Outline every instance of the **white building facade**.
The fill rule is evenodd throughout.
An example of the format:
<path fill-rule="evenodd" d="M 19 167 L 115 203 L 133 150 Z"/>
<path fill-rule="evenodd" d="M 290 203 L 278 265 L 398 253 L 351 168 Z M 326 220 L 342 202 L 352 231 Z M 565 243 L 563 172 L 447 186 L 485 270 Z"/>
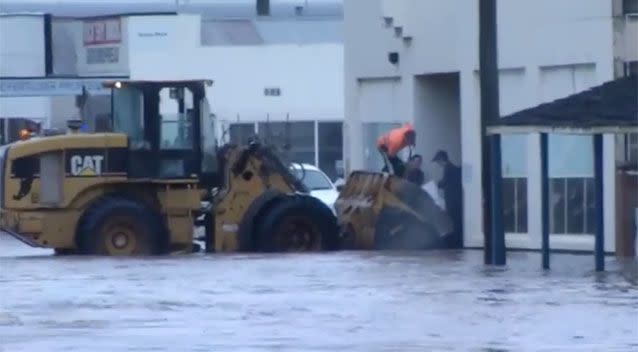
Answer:
<path fill-rule="evenodd" d="M 398 124 L 412 123 L 417 131 L 417 151 L 429 161 L 438 149 L 447 150 L 453 162 L 463 169 L 465 247 L 483 247 L 482 222 L 479 61 L 478 56 L 478 2 L 461 0 L 344 0 L 345 101 L 346 119 L 345 159 L 346 169 L 380 169 L 382 162 L 373 144 L 379 134 Z M 613 79 L 629 68 L 635 69 L 636 51 L 636 27 L 630 4 L 615 0 L 539 1 L 509 0 L 498 2 L 498 46 L 500 101 L 500 113 L 504 115 L 578 92 Z M 594 233 L 592 142 L 590 137 L 551 135 L 550 140 L 551 247 L 557 249 L 592 250 Z M 508 247 L 540 248 L 541 239 L 539 135 L 503 137 L 503 180 L 506 238 Z M 606 251 L 614 251 L 615 215 L 615 157 L 605 159 L 605 211 Z M 608 134 L 604 138 L 604 155 L 616 155 L 617 137 Z"/>
<path fill-rule="evenodd" d="M 279 145 L 289 144 L 292 160 L 317 165 L 334 179 L 338 176 L 338 167 L 342 159 L 343 87 L 343 46 L 339 42 L 297 43 L 290 42 L 250 45 L 201 45 L 199 35 L 202 31 L 197 15 L 181 15 L 161 17 L 129 18 L 129 52 L 135 54 L 129 56 L 129 74 L 132 79 L 161 79 L 210 78 L 215 82 L 208 91 L 211 108 L 218 122 L 220 139 L 240 143 L 246 142 L 249 137 L 256 134 L 272 143 Z M 144 33 L 167 33 L 161 37 L 151 38 L 140 35 Z M 291 31 L 305 24 L 298 23 L 287 26 Z M 164 55 L 170 48 L 178 48 L 173 55 Z M 253 24 L 246 23 L 247 28 L 255 28 Z M 189 41 L 181 38 L 197 38 Z"/>

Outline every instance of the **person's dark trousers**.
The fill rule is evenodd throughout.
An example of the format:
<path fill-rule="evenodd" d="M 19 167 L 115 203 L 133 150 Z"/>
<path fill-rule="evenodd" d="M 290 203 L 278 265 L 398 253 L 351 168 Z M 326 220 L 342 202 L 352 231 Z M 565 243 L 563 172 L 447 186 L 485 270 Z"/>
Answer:
<path fill-rule="evenodd" d="M 406 169 L 406 167 L 402 160 L 396 156 L 392 157 L 387 158 L 391 164 L 394 171 L 394 174 L 399 177 L 403 177 Z M 386 164 L 382 169 L 382 172 L 390 172 Z"/>
<path fill-rule="evenodd" d="M 447 210 L 453 224 L 454 228 L 453 233 L 446 237 L 444 243 L 446 248 L 454 249 L 458 249 L 463 248 L 463 220 L 462 211 L 463 209 L 462 204 L 451 204 L 451 206 L 447 206 Z"/>

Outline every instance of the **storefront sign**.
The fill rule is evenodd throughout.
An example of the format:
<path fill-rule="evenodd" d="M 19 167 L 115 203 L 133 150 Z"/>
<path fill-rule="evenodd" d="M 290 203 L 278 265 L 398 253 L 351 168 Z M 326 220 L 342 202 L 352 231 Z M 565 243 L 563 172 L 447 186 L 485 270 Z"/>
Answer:
<path fill-rule="evenodd" d="M 110 18 L 91 20 L 84 21 L 83 25 L 84 33 L 83 40 L 85 46 L 120 43 L 122 38 L 121 27 L 121 21 L 119 17 Z"/>
<path fill-rule="evenodd" d="M 16 97 L 39 96 L 64 96 L 81 95 L 83 85 L 90 95 L 108 95 L 110 91 L 102 86 L 103 80 L 97 79 L 0 79 L 0 97 Z"/>
<path fill-rule="evenodd" d="M 183 38 L 180 39 L 179 31 L 174 16 L 142 16 L 134 18 L 130 18 L 128 22 L 129 46 L 132 50 L 144 52 L 152 50 L 173 50 Z"/>
<path fill-rule="evenodd" d="M 119 47 L 90 47 L 86 49 L 86 64 L 114 64 L 119 62 Z"/>
<path fill-rule="evenodd" d="M 167 37 L 169 33 L 165 32 L 160 32 L 156 31 L 154 32 L 141 32 L 137 33 L 138 37 L 144 38 L 161 37 Z"/>

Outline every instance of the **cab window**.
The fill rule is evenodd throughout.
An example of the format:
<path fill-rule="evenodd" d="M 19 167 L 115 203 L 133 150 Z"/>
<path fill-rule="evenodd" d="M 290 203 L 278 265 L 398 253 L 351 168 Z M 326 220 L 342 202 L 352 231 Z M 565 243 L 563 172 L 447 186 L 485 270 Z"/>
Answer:
<path fill-rule="evenodd" d="M 161 124 L 160 141 L 160 149 L 169 150 L 192 150 L 194 145 L 192 130 L 194 109 L 193 102 L 193 95 L 190 89 L 181 87 L 179 88 L 163 88 L 160 92 L 159 112 Z"/>
<path fill-rule="evenodd" d="M 114 89 L 112 93 L 112 101 L 113 127 L 114 131 L 126 134 L 128 136 L 130 143 L 132 149 L 143 149 L 149 146 L 144 136 L 144 104 L 142 91 L 134 87 L 129 86 L 119 89 Z"/>

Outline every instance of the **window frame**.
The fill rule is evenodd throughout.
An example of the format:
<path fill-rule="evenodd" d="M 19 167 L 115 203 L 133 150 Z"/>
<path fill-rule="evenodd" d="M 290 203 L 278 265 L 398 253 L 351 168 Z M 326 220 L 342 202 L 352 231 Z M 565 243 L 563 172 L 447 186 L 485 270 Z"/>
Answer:
<path fill-rule="evenodd" d="M 311 164 L 320 169 L 320 162 L 321 144 L 319 140 L 319 126 L 323 123 L 339 123 L 341 126 L 341 133 L 343 134 L 345 126 L 345 123 L 343 119 L 294 119 L 285 120 L 287 119 L 257 120 L 241 120 L 239 117 L 235 120 L 219 120 L 223 127 L 222 138 L 222 143 L 232 143 L 236 142 L 232 140 L 230 131 L 233 125 L 253 125 L 253 135 L 259 136 L 260 134 L 259 124 L 268 122 L 273 123 L 283 123 L 287 122 L 291 123 L 302 122 L 313 123 L 315 143 L 314 144 L 314 155 L 313 162 Z M 343 151 L 345 142 L 342 138 L 341 159 L 343 161 L 345 156 Z"/>
<path fill-rule="evenodd" d="M 634 15 L 638 14 L 638 0 L 623 0 L 622 3 L 622 7 L 623 15 Z"/>
<path fill-rule="evenodd" d="M 579 176 L 581 177 L 558 177 L 550 178 L 550 197 L 549 201 L 552 202 L 552 196 L 557 192 L 554 192 L 555 187 L 553 183 L 557 181 L 561 183 L 561 192 L 563 201 L 562 218 L 563 216 L 561 229 L 556 229 L 556 221 L 553 204 L 549 203 L 550 208 L 550 235 L 587 236 L 593 236 L 595 232 L 595 229 L 589 229 L 588 203 L 592 196 L 588 190 L 588 182 L 593 182 L 594 178 L 590 176 L 585 177 Z M 569 217 L 571 208 L 569 206 L 569 191 L 568 182 L 571 180 L 576 180 L 582 184 L 577 187 L 582 189 L 582 201 L 580 205 L 582 213 L 582 232 L 569 231 Z"/>
<path fill-rule="evenodd" d="M 509 229 L 505 228 L 505 233 L 512 234 L 525 234 L 529 232 L 528 225 L 528 215 L 525 215 L 522 220 L 519 214 L 519 209 L 522 204 L 525 204 L 523 213 L 528 213 L 529 196 L 526 190 L 524 197 L 519 193 L 519 188 L 527 189 L 528 184 L 528 180 L 527 176 L 510 176 L 508 177 L 503 177 L 503 182 L 513 182 L 513 191 L 514 203 L 512 208 L 513 210 L 513 229 Z M 504 226 L 508 222 L 504 221 Z M 503 192 L 503 198 L 506 196 Z M 524 183 L 521 187 L 520 183 Z M 504 220 L 506 220 L 504 213 Z"/>

